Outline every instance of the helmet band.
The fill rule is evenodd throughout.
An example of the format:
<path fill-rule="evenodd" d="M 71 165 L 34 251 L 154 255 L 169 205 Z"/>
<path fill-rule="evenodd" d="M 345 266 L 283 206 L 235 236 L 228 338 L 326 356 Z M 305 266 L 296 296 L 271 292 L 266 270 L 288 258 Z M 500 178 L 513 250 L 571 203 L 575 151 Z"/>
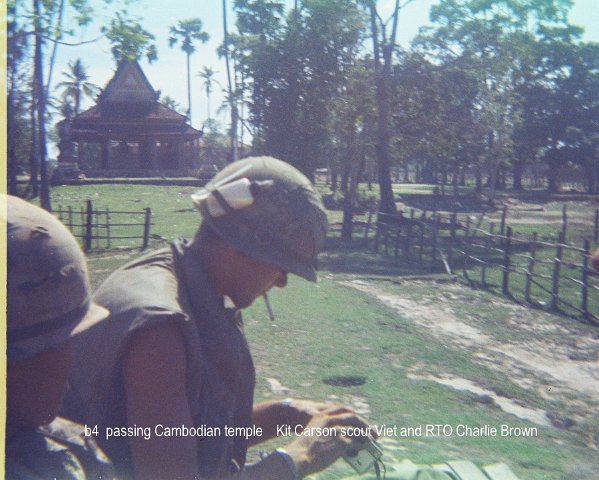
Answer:
<path fill-rule="evenodd" d="M 54 318 L 37 324 L 14 329 L 7 332 L 7 343 L 10 344 L 21 341 L 52 333 L 72 323 L 75 323 L 85 316 L 89 308 L 90 302 L 89 296 L 81 305 L 63 315 Z"/>

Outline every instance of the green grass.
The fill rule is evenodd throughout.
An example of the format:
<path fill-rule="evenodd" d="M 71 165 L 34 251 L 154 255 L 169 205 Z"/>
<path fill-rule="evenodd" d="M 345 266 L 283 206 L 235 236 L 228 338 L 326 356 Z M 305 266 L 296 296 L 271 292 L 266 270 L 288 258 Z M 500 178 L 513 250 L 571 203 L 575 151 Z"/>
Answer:
<path fill-rule="evenodd" d="M 484 367 L 472 360 L 468 352 L 451 350 L 372 297 L 338 284 L 334 278 L 325 278 L 316 286 L 293 279 L 285 291 L 272 292 L 271 298 L 278 320 L 273 324 L 268 321 L 265 308 L 259 300 L 245 315 L 249 340 L 254 352 L 259 377 L 275 377 L 297 397 L 345 401 L 360 397 L 371 406 L 371 422 L 405 427 L 433 423 L 453 425 L 530 425 L 494 407 L 477 402 L 471 394 L 453 390 L 429 381 L 409 379 L 406 374 L 416 365 L 421 365 L 419 373 L 450 373 L 482 383 L 487 388 L 497 390 L 537 408 L 558 408 L 534 394 L 513 383 L 508 376 Z M 539 436 L 535 438 L 457 438 L 394 438 L 402 450 L 394 459 L 409 458 L 417 463 L 433 463 L 456 458 L 467 458 L 482 463 L 505 461 L 524 479 L 562 479 L 570 463 L 589 464 L 590 452 L 581 446 L 581 439 L 574 433 L 539 427 Z M 355 387 L 333 387 L 322 382 L 325 378 L 338 375 L 364 376 L 368 380 L 364 385 Z M 321 474 L 319 478 L 336 478 L 349 472 L 342 463 L 327 474 Z M 258 380 L 257 396 L 261 399 L 272 398 L 266 382 Z M 416 299 L 422 294 L 421 288 L 406 288 L 390 287 Z M 505 312 L 489 310 L 489 317 L 500 323 Z M 476 310 L 487 294 L 477 292 Z"/>
<path fill-rule="evenodd" d="M 322 262 L 321 282 L 313 285 L 292 277 L 285 291 L 276 289 L 270 296 L 277 319 L 272 323 L 260 298 L 245 313 L 246 330 L 257 368 L 257 400 L 276 398 L 265 379 L 274 378 L 290 390 L 290 396 L 350 404 L 365 403 L 370 407 L 369 420 L 376 425 L 396 425 L 400 428 L 435 423 L 447 424 L 532 426 L 490 404 L 481 403 L 476 395 L 450 388 L 428 380 L 410 378 L 407 374 L 416 372 L 420 375 L 446 373 L 464 378 L 535 408 L 570 412 L 580 399 L 548 400 L 515 382 L 508 373 L 486 367 L 474 358 L 471 350 L 450 348 L 446 343 L 374 297 L 338 283 L 344 280 L 364 280 L 387 292 L 421 303 L 434 301 L 442 305 L 447 291 L 436 283 L 405 280 L 406 276 L 423 274 L 418 269 L 359 248 L 344 247 L 338 239 L 338 231 L 332 230 Z M 599 468 L 596 452 L 586 445 L 588 432 L 599 432 L 599 421 L 587 418 L 568 431 L 539 426 L 539 437 L 522 438 L 412 437 L 392 437 L 384 459 L 389 464 L 408 458 L 416 463 L 434 463 L 455 459 L 470 459 L 481 465 L 504 460 L 522 480 L 594 479 Z M 53 205 L 82 206 L 89 197 L 95 206 L 115 210 L 140 210 L 149 206 L 153 212 L 152 233 L 167 239 L 193 235 L 201 219 L 188 198 L 194 189 L 189 187 L 96 185 L 53 188 Z M 501 342 L 522 341 L 511 329 L 508 321 L 514 314 L 510 307 L 496 305 L 496 296 L 491 293 L 461 288 L 462 307 L 454 314 Z M 94 287 L 98 285 L 112 270 L 141 254 L 134 244 L 122 248 L 90 253 L 89 262 Z M 322 380 L 339 375 L 366 377 L 364 385 L 345 387 L 327 385 Z M 351 474 L 350 468 L 341 461 L 317 477 L 323 480 L 338 478 Z M 430 193 L 430 186 L 410 185 L 410 193 Z M 569 322 L 573 320 L 535 311 L 533 315 L 542 315 L 556 322 Z M 341 221 L 341 212 L 329 212 L 332 223 Z M 165 246 L 165 241 L 153 240 L 152 247 Z M 279 438 L 265 448 L 284 443 Z M 358 230 L 355 244 L 359 245 L 362 231 Z M 490 274 L 489 281 L 494 283 L 498 280 Z"/>

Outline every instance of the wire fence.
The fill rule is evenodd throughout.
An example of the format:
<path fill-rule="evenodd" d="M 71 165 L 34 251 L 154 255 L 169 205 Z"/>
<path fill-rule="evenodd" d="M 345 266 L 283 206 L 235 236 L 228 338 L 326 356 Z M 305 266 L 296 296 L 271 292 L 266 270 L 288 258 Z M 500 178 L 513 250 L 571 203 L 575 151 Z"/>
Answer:
<path fill-rule="evenodd" d="M 133 243 L 139 243 L 142 250 L 149 246 L 152 213 L 150 208 L 146 208 L 142 211 L 115 211 L 107 209 L 94 209 L 92 201 L 88 200 L 85 207 L 74 208 L 70 206 L 64 207 L 60 206 L 54 212 L 63 223 L 70 229 L 74 236 L 80 240 L 85 251 L 89 252 L 95 249 L 110 249 L 123 246 L 133 246 Z M 133 242 L 136 240 L 141 242 Z"/>
<path fill-rule="evenodd" d="M 483 216 L 475 218 L 468 215 L 444 214 L 423 211 L 418 214 L 412 209 L 406 216 L 402 211 L 395 215 L 378 213 L 374 222 L 374 215 L 370 213 L 364 236 L 371 243 L 374 250 L 393 257 L 407 264 L 415 264 L 432 271 L 445 271 L 450 274 L 460 273 L 472 286 L 498 290 L 514 299 L 534 306 L 574 316 L 599 325 L 599 276 L 590 265 L 591 237 L 597 243 L 597 212 L 594 232 L 589 232 L 589 238 L 581 240 L 579 245 L 567 241 L 567 215 L 564 207 L 564 221 L 554 241 L 540 240 L 538 233 L 516 233 L 506 222 L 506 209 L 502 213 L 499 225 L 492 222 L 483 224 Z M 374 238 L 370 237 L 369 232 L 374 226 Z"/>

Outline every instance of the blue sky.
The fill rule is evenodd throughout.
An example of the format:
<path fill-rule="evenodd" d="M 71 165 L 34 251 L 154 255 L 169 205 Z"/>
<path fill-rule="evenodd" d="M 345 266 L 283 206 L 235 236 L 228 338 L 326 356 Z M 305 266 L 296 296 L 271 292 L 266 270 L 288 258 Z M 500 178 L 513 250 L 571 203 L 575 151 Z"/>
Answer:
<path fill-rule="evenodd" d="M 224 60 L 218 58 L 215 50 L 222 41 L 222 0 L 137 0 L 128 7 L 129 13 L 141 18 L 143 27 L 155 35 L 159 60 L 150 65 L 145 59 L 140 63 L 153 87 L 176 100 L 185 111 L 187 105 L 185 55 L 177 45 L 173 48 L 168 47 L 168 31 L 170 26 L 176 24 L 178 20 L 199 17 L 204 22 L 204 30 L 211 36 L 207 44 L 198 44 L 191 60 L 192 82 L 192 108 L 193 126 L 200 128 L 206 118 L 206 101 L 201 79 L 195 75 L 206 65 L 217 71 L 217 76 L 222 85 L 226 85 Z M 81 58 L 86 66 L 92 82 L 103 87 L 112 76 L 115 68 L 108 42 L 104 39 L 94 43 L 73 47 L 60 46 L 53 81 L 54 86 L 64 78 L 61 72 L 66 70 L 68 61 Z M 428 14 L 431 6 L 439 0 L 415 0 L 400 11 L 399 42 L 406 46 L 417 32 L 419 27 L 428 24 Z M 585 40 L 599 41 L 599 11 L 596 0 L 575 0 L 570 17 L 571 23 L 585 27 Z M 69 41 L 87 40 L 97 37 L 102 25 L 107 24 L 115 9 L 116 0 L 108 8 L 100 0 L 90 0 L 96 11 L 93 23 L 69 39 Z M 217 86 L 211 101 L 211 112 L 213 117 L 223 98 Z M 389 10 L 394 0 L 378 0 L 382 8 L 387 5 Z M 229 15 L 229 28 L 233 31 L 235 18 L 232 11 Z M 225 124 L 226 113 L 222 112 L 217 118 Z M 234 0 L 226 0 L 230 8 Z M 85 107 L 91 106 L 91 100 L 87 100 Z"/>

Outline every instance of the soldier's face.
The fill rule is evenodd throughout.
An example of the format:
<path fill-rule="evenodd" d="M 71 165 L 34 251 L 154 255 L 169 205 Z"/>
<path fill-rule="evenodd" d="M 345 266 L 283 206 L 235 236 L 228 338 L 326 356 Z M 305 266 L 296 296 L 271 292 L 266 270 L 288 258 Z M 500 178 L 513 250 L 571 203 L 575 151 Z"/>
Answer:
<path fill-rule="evenodd" d="M 7 421 L 13 428 L 36 427 L 50 423 L 57 415 L 61 407 L 66 391 L 68 377 L 74 362 L 74 353 L 71 343 L 68 342 L 57 347 L 49 349 L 22 362 L 7 365 Z"/>
<path fill-rule="evenodd" d="M 231 279 L 227 294 L 233 301 L 237 308 L 245 308 L 252 304 L 254 300 L 270 290 L 274 287 L 284 288 L 287 284 L 287 273 L 278 267 L 255 260 L 242 253 L 238 252 L 239 256 L 235 277 Z"/>

